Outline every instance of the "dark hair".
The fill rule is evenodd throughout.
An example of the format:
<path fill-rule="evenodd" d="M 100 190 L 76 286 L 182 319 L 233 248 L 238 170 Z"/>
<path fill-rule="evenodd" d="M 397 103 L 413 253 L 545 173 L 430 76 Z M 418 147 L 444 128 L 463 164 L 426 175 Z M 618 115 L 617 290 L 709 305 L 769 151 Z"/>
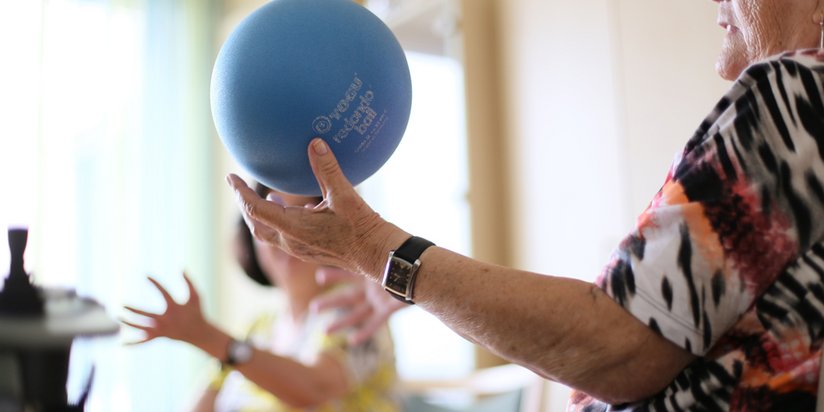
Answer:
<path fill-rule="evenodd" d="M 255 282 L 263 286 L 274 286 L 264 273 L 258 262 L 257 253 L 255 249 L 253 236 L 250 231 L 243 218 L 241 216 L 236 223 L 235 247 L 235 257 L 238 263 L 246 275 Z"/>
<path fill-rule="evenodd" d="M 235 238 L 235 257 L 238 263 L 248 277 L 255 282 L 263 286 L 274 286 L 261 267 L 258 259 L 253 236 L 242 216 L 237 220 Z M 259 196 L 264 197 L 273 190 L 257 182 L 255 186 L 255 191 Z M 318 203 L 322 201 L 322 197 L 314 198 Z"/>

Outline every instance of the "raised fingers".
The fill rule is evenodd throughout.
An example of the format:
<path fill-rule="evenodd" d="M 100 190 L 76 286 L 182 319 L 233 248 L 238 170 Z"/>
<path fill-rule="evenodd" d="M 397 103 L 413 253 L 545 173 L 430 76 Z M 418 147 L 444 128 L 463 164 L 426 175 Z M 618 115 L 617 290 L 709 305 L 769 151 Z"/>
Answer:
<path fill-rule="evenodd" d="M 374 335 L 377 330 L 383 326 L 387 318 L 382 316 L 372 316 L 363 323 L 360 326 L 353 334 L 349 336 L 349 343 L 353 345 L 359 345 L 368 340 Z"/>
<path fill-rule="evenodd" d="M 323 286 L 328 286 L 336 283 L 361 281 L 360 276 L 346 270 L 335 267 L 327 266 L 320 266 L 315 274 L 316 281 Z"/>
<path fill-rule="evenodd" d="M 173 298 L 163 286 L 156 280 L 150 276 L 147 276 L 148 280 L 156 287 L 163 297 L 163 298 L 168 308 L 176 304 Z"/>
<path fill-rule="evenodd" d="M 189 294 L 189 299 L 188 303 L 197 305 L 199 307 L 200 298 L 198 293 L 193 283 L 185 271 L 183 273 L 183 277 L 187 285 L 188 290 Z"/>
<path fill-rule="evenodd" d="M 373 311 L 372 307 L 367 304 L 359 304 L 350 311 L 344 314 L 331 323 L 327 328 L 327 333 L 332 333 L 354 326 L 363 324 L 364 322 L 368 320 Z"/>
<path fill-rule="evenodd" d="M 147 336 L 142 339 L 137 341 L 125 342 L 124 345 L 128 346 L 132 346 L 142 344 L 152 340 L 156 338 L 156 336 Z"/>
<path fill-rule="evenodd" d="M 273 226 L 267 230 L 278 229 L 287 223 L 285 216 L 284 207 L 273 202 L 263 199 L 239 177 L 234 174 L 227 175 L 227 181 L 235 192 L 236 197 L 236 201 L 241 210 L 247 223 L 255 235 L 263 240 L 268 240 L 264 237 L 267 229 L 258 225 Z"/>
<path fill-rule="evenodd" d="M 344 309 L 352 307 L 364 301 L 365 297 L 365 293 L 362 287 L 353 287 L 344 289 L 328 292 L 313 299 L 312 304 L 312 308 L 317 311 L 325 311 L 325 310 L 342 308 Z"/>
<path fill-rule="evenodd" d="M 140 330 L 144 333 L 144 337 L 137 341 L 125 342 L 124 344 L 129 346 L 141 344 L 152 340 L 158 337 L 155 330 L 155 327 L 138 324 L 121 318 L 119 321 L 124 324 L 133 328 Z"/>
<path fill-rule="evenodd" d="M 134 313 L 148 318 L 155 319 L 159 318 L 160 316 L 161 315 L 149 312 L 129 306 L 124 306 L 124 309 Z"/>
<path fill-rule="evenodd" d="M 126 325 L 142 331 L 146 333 L 149 333 L 154 330 L 154 326 L 148 326 L 135 323 L 121 318 L 120 322 Z"/>

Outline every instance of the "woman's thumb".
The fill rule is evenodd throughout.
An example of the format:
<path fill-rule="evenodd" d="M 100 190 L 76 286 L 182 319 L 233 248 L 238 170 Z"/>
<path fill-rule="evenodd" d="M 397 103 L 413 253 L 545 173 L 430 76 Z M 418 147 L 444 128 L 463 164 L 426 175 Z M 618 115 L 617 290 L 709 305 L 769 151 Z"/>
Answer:
<path fill-rule="evenodd" d="M 314 174 L 320 186 L 323 196 L 326 197 L 329 191 L 333 188 L 342 185 L 351 185 L 344 175 L 333 153 L 325 141 L 320 138 L 315 138 L 310 142 L 309 149 L 309 160 Z"/>

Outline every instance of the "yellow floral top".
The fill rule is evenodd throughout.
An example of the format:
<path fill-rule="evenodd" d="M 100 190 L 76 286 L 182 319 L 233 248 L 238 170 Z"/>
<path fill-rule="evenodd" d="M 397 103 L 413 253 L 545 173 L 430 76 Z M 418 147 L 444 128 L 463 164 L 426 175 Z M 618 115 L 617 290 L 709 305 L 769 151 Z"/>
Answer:
<path fill-rule="evenodd" d="M 388 329 L 383 327 L 372 339 L 361 345 L 351 347 L 342 336 L 330 336 L 325 333 L 326 327 L 333 318 L 333 314 L 321 315 L 312 314 L 307 318 L 297 336 L 286 348 L 278 346 L 275 341 L 278 324 L 278 315 L 267 315 L 259 317 L 249 330 L 248 338 L 256 347 L 269 350 L 302 362 L 309 362 L 322 352 L 336 357 L 348 372 L 352 390 L 344 397 L 311 410 L 316 412 L 357 411 L 384 412 L 396 412 L 400 410 L 400 403 L 396 394 L 397 377 L 395 367 L 394 348 Z M 245 378 L 241 373 L 230 368 L 223 368 L 212 381 L 211 388 L 219 391 L 214 405 L 216 411 L 249 412 L 293 412 L 300 411 L 281 402 L 276 397 Z"/>

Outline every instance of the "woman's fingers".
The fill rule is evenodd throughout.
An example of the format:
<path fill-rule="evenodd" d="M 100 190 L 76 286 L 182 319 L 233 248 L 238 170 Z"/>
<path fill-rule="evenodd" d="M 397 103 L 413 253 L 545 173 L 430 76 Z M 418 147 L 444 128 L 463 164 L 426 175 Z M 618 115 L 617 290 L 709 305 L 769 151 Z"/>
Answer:
<path fill-rule="evenodd" d="M 156 280 L 150 276 L 147 276 L 148 280 L 154 285 L 161 294 L 168 308 L 172 306 L 176 305 L 175 301 L 165 288 Z"/>
<path fill-rule="evenodd" d="M 119 322 L 128 326 L 139 330 L 144 333 L 144 337 L 137 341 L 125 342 L 124 345 L 130 346 L 142 344 L 152 340 L 158 337 L 157 329 L 156 326 L 150 326 L 138 324 L 120 317 Z M 126 306 L 124 308 L 134 313 L 156 319 L 157 315 L 146 312 L 141 310 Z"/>
<path fill-rule="evenodd" d="M 125 342 L 124 341 L 124 345 L 129 346 L 133 346 L 145 343 L 150 341 L 156 338 L 156 336 L 154 336 L 148 337 L 148 336 L 143 339 L 137 341 Z"/>
<path fill-rule="evenodd" d="M 357 325 L 360 329 L 360 325 L 372 315 L 373 310 L 371 306 L 367 304 L 359 304 L 350 311 L 337 318 L 337 319 L 328 325 L 327 329 L 327 333 L 334 333 Z"/>
<path fill-rule="evenodd" d="M 320 312 L 332 309 L 347 309 L 356 305 L 364 301 L 365 297 L 365 293 L 362 287 L 353 287 L 327 292 L 313 299 L 311 305 L 314 311 Z"/>
<path fill-rule="evenodd" d="M 235 192 L 236 197 L 236 201 L 246 221 L 255 236 L 259 238 L 265 240 L 265 226 L 272 226 L 269 231 L 280 228 L 289 222 L 285 219 L 285 214 L 284 207 L 274 202 L 263 199 L 239 177 L 234 174 L 227 175 L 227 182 Z"/>
<path fill-rule="evenodd" d="M 138 329 L 148 334 L 155 329 L 153 328 L 155 327 L 143 325 L 132 322 L 121 318 L 119 321 L 124 324 L 133 328 Z"/>
<path fill-rule="evenodd" d="M 319 138 L 315 138 L 311 142 L 308 149 L 309 159 L 311 167 L 320 187 L 324 198 L 328 198 L 330 193 L 335 189 L 339 189 L 352 186 L 343 173 L 334 155 L 329 147 L 323 139 Z"/>
<path fill-rule="evenodd" d="M 266 243 L 273 245 L 280 245 L 280 233 L 273 229 L 263 222 L 244 217 L 244 219 L 253 237 Z"/>
<path fill-rule="evenodd" d="M 388 318 L 388 316 L 371 316 L 363 323 L 358 327 L 356 331 L 349 336 L 349 343 L 355 346 L 362 344 L 371 338 L 376 332 L 380 328 L 384 325 Z"/>
<path fill-rule="evenodd" d="M 129 311 L 142 316 L 153 319 L 156 319 L 160 317 L 160 315 L 139 309 L 129 306 L 124 306 L 123 308 Z"/>
<path fill-rule="evenodd" d="M 349 271 L 335 267 L 329 266 L 320 266 L 315 274 L 316 280 L 321 286 L 330 286 L 334 284 L 361 281 L 361 277 Z"/>
<path fill-rule="evenodd" d="M 234 174 L 227 175 L 227 181 L 235 192 L 235 199 L 241 211 L 244 220 L 250 231 L 255 238 L 271 245 L 282 246 L 280 230 L 289 228 L 294 223 L 287 216 L 286 208 L 275 200 L 263 199 L 240 178 Z"/>
<path fill-rule="evenodd" d="M 185 271 L 183 273 L 183 277 L 187 285 L 188 290 L 189 294 L 189 299 L 188 303 L 193 304 L 199 307 L 200 299 L 199 295 L 193 283 Z"/>

